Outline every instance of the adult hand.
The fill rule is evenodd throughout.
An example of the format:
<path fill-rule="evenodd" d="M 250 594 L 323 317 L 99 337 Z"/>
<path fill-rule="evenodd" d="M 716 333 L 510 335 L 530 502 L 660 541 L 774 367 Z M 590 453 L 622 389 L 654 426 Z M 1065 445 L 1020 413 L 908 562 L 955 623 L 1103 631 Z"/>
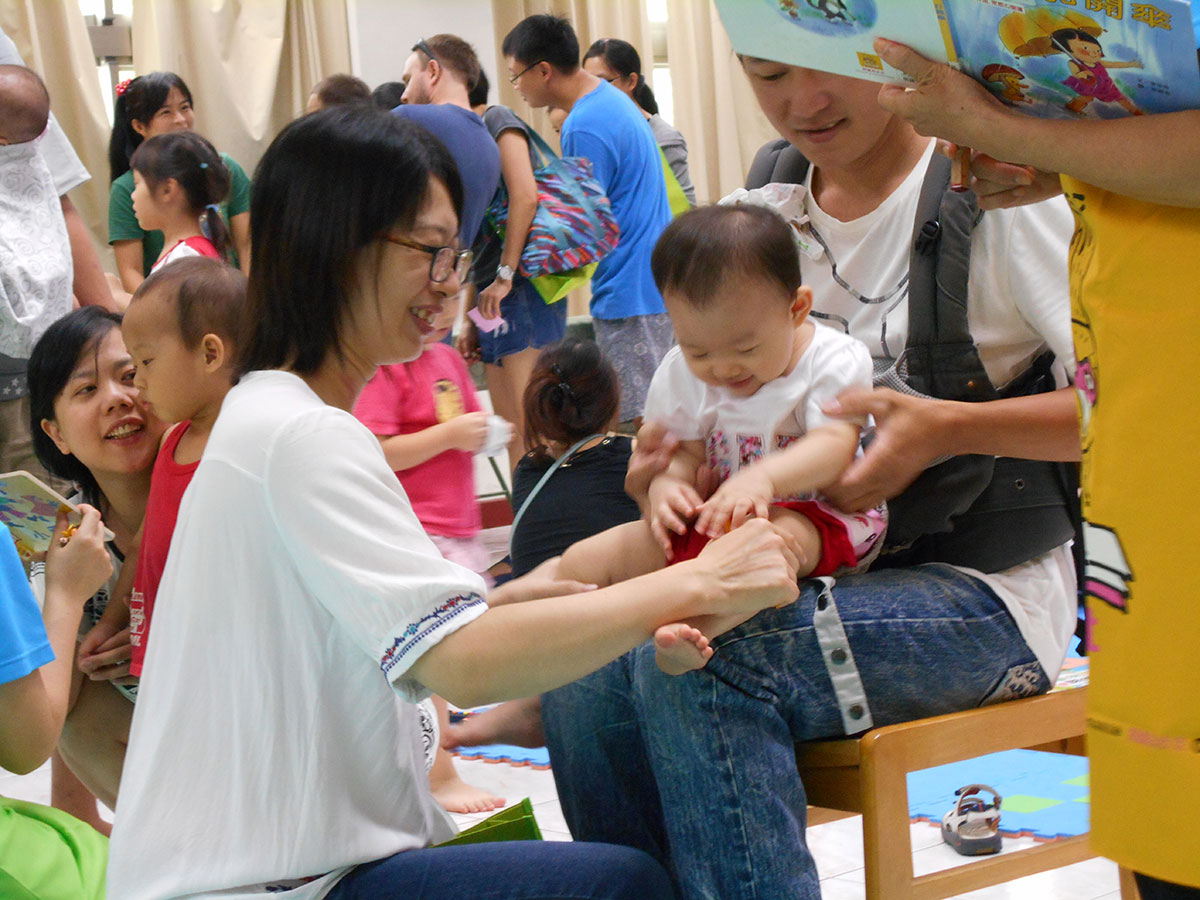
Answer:
<path fill-rule="evenodd" d="M 871 415 L 875 422 L 875 436 L 862 455 L 851 463 L 837 482 L 822 491 L 838 508 L 849 511 L 865 511 L 898 494 L 914 481 L 932 461 L 945 454 L 945 401 L 917 397 L 883 388 L 871 389 L 852 388 L 841 393 L 834 402 L 826 406 L 826 412 L 839 417 L 856 418 Z"/>
<path fill-rule="evenodd" d="M 45 584 L 47 596 L 60 594 L 81 607 L 112 575 L 112 563 L 104 543 L 104 528 L 98 510 L 86 503 L 78 506 L 82 516 L 80 523 L 70 534 L 67 515 L 63 509 L 58 512 L 55 529 L 46 556 Z"/>
<path fill-rule="evenodd" d="M 478 295 L 477 306 L 480 314 L 486 319 L 499 318 L 501 301 L 511 293 L 513 285 L 512 280 L 504 280 L 497 278 L 484 290 Z"/>
<path fill-rule="evenodd" d="M 728 531 L 739 527 L 751 518 L 767 518 L 770 503 L 776 493 L 770 478 L 763 472 L 761 466 L 751 466 L 735 475 L 718 488 L 714 494 L 701 505 L 696 523 L 696 530 L 712 538 L 719 537 Z"/>
<path fill-rule="evenodd" d="M 111 623 L 101 619 L 85 636 L 80 643 L 78 654 L 78 668 L 93 681 L 108 680 L 123 684 L 134 683 L 138 680 L 130 675 L 130 666 L 132 653 L 131 632 L 129 625 L 119 629 Z"/>
<path fill-rule="evenodd" d="M 455 346 L 460 355 L 469 363 L 481 359 L 481 353 L 478 338 L 478 332 L 471 320 L 464 317 L 462 327 L 455 339 Z"/>
<path fill-rule="evenodd" d="M 497 588 L 488 594 L 488 605 L 492 606 L 544 598 L 564 596 L 595 590 L 599 586 L 570 579 L 559 579 L 558 569 L 561 558 L 556 556 L 545 561 L 523 576 L 512 580 Z"/>
<path fill-rule="evenodd" d="M 489 413 L 481 411 L 462 414 L 442 424 L 446 431 L 448 448 L 473 453 L 478 451 L 487 443 Z"/>
<path fill-rule="evenodd" d="M 874 47 L 884 61 L 915 79 L 915 83 L 908 85 L 884 85 L 879 91 L 878 102 L 883 108 L 908 120 L 919 134 L 940 137 L 964 146 L 973 147 L 984 144 L 990 125 L 997 117 L 1010 114 L 1007 108 L 985 88 L 968 76 L 943 63 L 938 63 L 928 59 L 905 45 L 881 38 L 875 38 Z"/>
<path fill-rule="evenodd" d="M 794 602 L 798 595 L 797 574 L 801 549 L 793 539 L 786 538 L 764 519 L 756 519 L 705 545 L 697 560 L 707 566 L 717 583 L 719 598 L 713 612 L 718 614 L 749 613 Z"/>
<path fill-rule="evenodd" d="M 663 475 L 652 481 L 647 502 L 647 517 L 651 532 L 669 560 L 673 558 L 671 546 L 671 533 L 682 535 L 686 534 L 689 523 L 695 515 L 702 502 L 694 487 L 679 479 L 668 475 Z"/>
<path fill-rule="evenodd" d="M 970 187 L 975 192 L 980 208 L 987 209 L 1009 208 L 1038 202 L 1063 193 L 1058 174 L 1039 170 L 1029 166 L 1013 164 L 997 160 L 986 154 L 972 150 L 970 157 L 971 180 Z M 937 146 L 938 152 L 953 159 L 959 148 L 955 144 L 939 140 Z"/>

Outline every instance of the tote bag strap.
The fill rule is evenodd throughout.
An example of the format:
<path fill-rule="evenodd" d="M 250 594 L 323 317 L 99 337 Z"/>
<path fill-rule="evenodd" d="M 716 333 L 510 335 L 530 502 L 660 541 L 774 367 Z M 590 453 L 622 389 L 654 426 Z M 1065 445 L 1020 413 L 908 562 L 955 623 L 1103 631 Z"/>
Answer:
<path fill-rule="evenodd" d="M 568 461 L 580 448 L 593 439 L 604 437 L 602 433 L 594 433 L 579 440 L 557 459 L 553 463 L 536 484 L 527 496 L 514 518 L 510 531 L 509 554 L 511 559 L 512 551 L 512 542 L 521 519 L 535 498 L 550 478 L 562 464 Z"/>

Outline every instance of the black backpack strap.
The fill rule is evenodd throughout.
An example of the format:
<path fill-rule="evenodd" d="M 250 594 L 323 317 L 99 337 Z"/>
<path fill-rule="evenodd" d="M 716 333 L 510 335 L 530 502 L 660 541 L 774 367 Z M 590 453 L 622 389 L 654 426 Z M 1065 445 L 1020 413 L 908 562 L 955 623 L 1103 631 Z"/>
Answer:
<path fill-rule="evenodd" d="M 998 396 L 989 380 L 968 327 L 967 301 L 972 233 L 981 216 L 974 193 L 949 191 L 951 161 L 936 152 L 931 158 L 918 200 L 909 270 L 909 330 L 902 367 L 905 379 L 917 391 L 946 399 L 969 401 L 991 400 Z"/>
<path fill-rule="evenodd" d="M 779 139 L 763 145 L 756 154 L 746 179 L 745 188 L 750 189 L 758 188 L 769 183 L 802 184 L 806 177 L 810 164 L 808 160 L 785 139 Z"/>

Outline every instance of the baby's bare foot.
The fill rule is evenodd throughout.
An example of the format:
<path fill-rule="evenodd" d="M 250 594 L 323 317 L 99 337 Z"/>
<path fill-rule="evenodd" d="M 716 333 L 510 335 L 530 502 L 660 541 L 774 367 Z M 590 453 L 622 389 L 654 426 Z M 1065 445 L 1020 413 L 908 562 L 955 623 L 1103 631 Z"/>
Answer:
<path fill-rule="evenodd" d="M 658 628 L 653 636 L 657 663 L 660 669 L 668 674 L 677 675 L 703 667 L 713 654 L 708 638 L 697 629 L 685 623 L 675 623 Z"/>

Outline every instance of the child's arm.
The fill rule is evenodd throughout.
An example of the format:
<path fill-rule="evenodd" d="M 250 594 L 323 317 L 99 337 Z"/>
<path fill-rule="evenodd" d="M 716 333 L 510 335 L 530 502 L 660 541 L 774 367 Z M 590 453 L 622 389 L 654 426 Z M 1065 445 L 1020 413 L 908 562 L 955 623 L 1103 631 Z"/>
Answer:
<path fill-rule="evenodd" d="M 480 411 L 467 413 L 450 420 L 413 433 L 401 435 L 376 435 L 382 447 L 389 466 L 395 471 L 401 471 L 415 467 L 444 452 L 454 450 L 475 453 L 485 445 L 488 432 L 488 413 Z"/>
<path fill-rule="evenodd" d="M 58 543 L 67 526 L 65 514 L 60 516 L 47 556 L 43 620 L 55 659 L 29 674 L 0 685 L 0 766 L 19 775 L 34 770 L 48 758 L 58 740 L 67 711 L 76 634 L 85 602 L 111 574 L 111 563 L 104 545 L 103 530 L 98 511 L 82 504 L 82 522 L 65 545 Z"/>
<path fill-rule="evenodd" d="M 690 521 L 701 506 L 702 501 L 695 487 L 697 472 L 706 459 L 703 441 L 680 441 L 667 468 L 651 480 L 648 490 L 647 517 L 652 534 L 666 554 L 671 559 L 670 532 L 685 534 Z"/>
<path fill-rule="evenodd" d="M 854 458 L 859 439 L 859 426 L 850 423 L 836 422 L 815 428 L 784 449 L 767 455 L 730 478 L 701 507 L 696 529 L 712 537 L 716 537 L 754 517 L 767 518 L 769 505 L 774 498 L 821 490 L 835 481 Z"/>

